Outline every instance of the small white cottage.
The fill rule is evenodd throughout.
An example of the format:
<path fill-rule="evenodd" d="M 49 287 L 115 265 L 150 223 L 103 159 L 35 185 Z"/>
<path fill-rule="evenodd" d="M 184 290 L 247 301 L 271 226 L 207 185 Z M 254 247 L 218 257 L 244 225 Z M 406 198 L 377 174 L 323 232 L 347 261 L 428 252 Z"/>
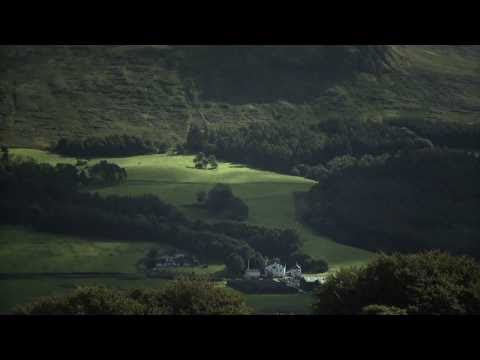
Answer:
<path fill-rule="evenodd" d="M 286 276 L 292 277 L 294 278 L 298 278 L 302 277 L 302 271 L 301 266 L 297 263 L 295 267 L 290 269 L 286 272 Z"/>
<path fill-rule="evenodd" d="M 247 279 L 259 279 L 261 276 L 260 270 L 256 269 L 247 269 L 244 274 L 244 278 Z"/>
<path fill-rule="evenodd" d="M 285 277 L 286 273 L 286 266 L 276 262 L 273 263 L 265 267 L 265 275 L 267 276 L 271 276 L 275 278 L 281 278 Z"/>

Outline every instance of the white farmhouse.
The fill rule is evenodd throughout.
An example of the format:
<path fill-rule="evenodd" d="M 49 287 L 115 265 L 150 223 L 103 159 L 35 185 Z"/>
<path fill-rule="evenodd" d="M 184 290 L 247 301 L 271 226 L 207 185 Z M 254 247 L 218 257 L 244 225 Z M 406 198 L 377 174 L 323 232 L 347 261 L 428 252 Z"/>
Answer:
<path fill-rule="evenodd" d="M 248 258 L 247 269 L 245 270 L 244 277 L 246 279 L 258 279 L 261 277 L 261 273 L 259 269 L 251 269 L 250 266 L 250 261 Z"/>
<path fill-rule="evenodd" d="M 275 278 L 281 278 L 285 277 L 286 273 L 286 266 L 276 262 L 273 263 L 265 267 L 265 275 L 267 276 L 271 276 Z"/>
<path fill-rule="evenodd" d="M 244 278 L 249 279 L 259 279 L 261 276 L 260 270 L 256 269 L 247 269 L 244 274 Z"/>
<path fill-rule="evenodd" d="M 298 278 L 302 277 L 302 270 L 299 264 L 297 263 L 295 267 L 291 269 L 290 269 L 286 272 L 286 276 L 292 277 L 294 278 Z"/>

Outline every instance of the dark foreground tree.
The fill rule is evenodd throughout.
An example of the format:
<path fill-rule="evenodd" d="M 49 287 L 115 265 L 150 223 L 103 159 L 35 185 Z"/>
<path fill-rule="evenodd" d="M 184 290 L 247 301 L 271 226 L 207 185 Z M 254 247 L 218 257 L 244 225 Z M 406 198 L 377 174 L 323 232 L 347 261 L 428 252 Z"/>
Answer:
<path fill-rule="evenodd" d="M 376 305 L 371 305 L 364 307 L 362 310 L 362 314 L 365 315 L 408 315 L 408 313 L 405 309 L 401 309 L 394 306 Z"/>
<path fill-rule="evenodd" d="M 70 294 L 59 297 L 43 297 L 38 299 L 27 305 L 18 307 L 16 311 L 17 314 L 42 315 L 140 315 L 149 313 L 147 307 L 140 302 L 133 299 L 124 291 L 102 287 L 79 287 Z M 157 311 L 151 313 L 161 314 L 165 312 L 159 308 Z"/>
<path fill-rule="evenodd" d="M 439 252 L 429 252 L 412 255 L 381 255 L 367 266 L 362 268 L 343 269 L 328 277 L 325 283 L 320 286 L 317 291 L 317 302 L 314 306 L 316 314 L 327 314 L 396 313 L 441 315 L 480 314 L 480 265 L 470 258 L 452 256 L 448 254 Z"/>
<path fill-rule="evenodd" d="M 9 160 L 9 150 L 7 146 L 3 145 L 0 148 L 2 153 L 1 160 L 4 162 L 8 162 Z"/>
<path fill-rule="evenodd" d="M 196 278 L 182 278 L 174 281 L 163 290 L 143 289 L 132 289 L 128 290 L 112 289 L 101 287 L 82 287 L 75 290 L 70 294 L 59 297 L 47 297 L 39 299 L 30 304 L 17 308 L 16 314 L 49 315 L 146 315 L 152 314 L 187 315 L 228 315 L 249 314 L 250 310 L 241 296 L 229 289 L 219 287 L 207 280 Z"/>
<path fill-rule="evenodd" d="M 162 302 L 166 307 L 168 314 L 179 315 L 246 315 L 252 311 L 246 305 L 243 297 L 230 289 L 218 286 L 212 282 L 196 278 L 182 278 L 175 281 L 163 291 L 161 296 Z"/>

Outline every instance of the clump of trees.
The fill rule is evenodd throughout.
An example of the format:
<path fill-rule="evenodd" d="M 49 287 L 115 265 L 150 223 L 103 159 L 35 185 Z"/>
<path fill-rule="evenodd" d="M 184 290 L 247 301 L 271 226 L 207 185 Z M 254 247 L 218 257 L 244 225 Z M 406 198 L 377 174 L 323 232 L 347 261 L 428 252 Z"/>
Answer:
<path fill-rule="evenodd" d="M 52 151 L 65 156 L 82 157 L 119 156 L 127 156 L 147 154 L 160 153 L 166 152 L 168 145 L 165 143 L 159 142 L 155 142 L 131 135 L 111 135 L 104 137 L 91 137 L 80 139 L 71 139 L 63 138 L 59 139 L 56 145 L 52 149 Z"/>
<path fill-rule="evenodd" d="M 211 155 L 207 156 L 202 152 L 199 152 L 193 160 L 196 169 L 208 169 L 209 165 L 211 170 L 214 170 L 218 168 L 218 164 L 215 155 Z"/>
<path fill-rule="evenodd" d="M 247 205 L 239 198 L 234 195 L 230 186 L 223 184 L 217 184 L 206 194 L 202 192 L 197 194 L 197 200 L 214 216 L 221 217 L 232 220 L 241 221 L 245 221 L 248 217 L 249 210 Z"/>
<path fill-rule="evenodd" d="M 229 275 L 233 277 L 241 276 L 244 272 L 246 268 L 246 265 L 244 260 L 240 255 L 236 254 L 233 253 L 228 256 L 225 263 L 226 267 L 226 270 Z"/>
<path fill-rule="evenodd" d="M 437 146 L 453 148 L 474 149 L 480 149 L 480 123 L 468 123 L 457 121 L 444 121 L 438 120 L 401 117 L 399 118 L 392 119 L 387 123 L 392 126 L 405 127 L 413 131 L 422 137 L 430 139 Z"/>
<path fill-rule="evenodd" d="M 29 226 L 39 231 L 89 237 L 93 236 L 106 239 L 133 241 L 147 241 L 165 243 L 192 253 L 204 262 L 213 261 L 225 262 L 231 254 L 236 254 L 242 258 L 245 264 L 248 260 L 260 264 L 264 263 L 262 251 L 284 257 L 298 250 L 299 236 L 287 230 L 266 229 L 239 223 L 210 224 L 199 221 L 192 222 L 174 207 L 151 195 L 133 197 L 125 196 L 101 196 L 96 193 L 81 191 L 84 185 L 81 173 L 74 165 L 65 164 L 54 166 L 47 164 L 38 164 L 32 161 L 11 161 L 7 164 L 0 163 L 0 223 L 5 224 Z M 214 195 L 210 201 L 221 201 L 226 198 L 228 203 L 231 199 L 231 190 L 226 192 L 227 197 L 220 188 L 220 196 Z"/>
<path fill-rule="evenodd" d="M 464 151 L 435 148 L 402 152 L 395 155 L 365 156 L 358 158 L 349 156 L 338 157 L 326 164 L 326 175 L 321 182 L 311 188 L 307 197 L 309 209 L 304 219 L 317 230 L 330 235 L 340 242 L 371 250 L 414 252 L 437 249 L 448 251 L 454 254 L 467 254 L 480 258 L 480 224 L 478 215 L 480 211 L 480 159 Z"/>
<path fill-rule="evenodd" d="M 7 146 L 6 145 L 2 145 L 0 146 L 1 154 L 1 161 L 6 163 L 7 162 L 8 162 L 10 158 L 9 154 L 9 150 Z"/>
<path fill-rule="evenodd" d="M 330 314 L 334 315 L 351 314 L 414 315 L 420 314 L 439 315 L 453 315 L 480 314 L 480 265 L 471 258 L 454 256 L 444 253 L 435 251 L 410 255 L 395 254 L 390 256 L 383 254 L 363 268 L 344 268 L 327 277 L 326 282 L 318 287 L 316 295 L 317 299 L 314 309 L 317 314 Z"/>
<path fill-rule="evenodd" d="M 109 163 L 105 160 L 103 160 L 98 163 L 88 168 L 87 182 L 91 184 L 110 185 L 116 184 L 125 181 L 127 178 L 127 173 L 125 169 L 113 163 Z"/>
<path fill-rule="evenodd" d="M 161 290 L 147 289 L 131 289 L 125 290 L 102 287 L 79 287 L 71 293 L 63 296 L 40 298 L 29 304 L 18 307 L 14 313 L 21 315 L 245 315 L 251 313 L 251 309 L 247 306 L 243 297 L 227 288 L 219 287 L 207 279 L 189 278 L 178 278 Z"/>
<path fill-rule="evenodd" d="M 349 155 L 360 156 L 366 154 L 378 155 L 384 153 L 394 153 L 400 150 L 430 148 L 434 146 L 428 139 L 422 138 L 412 131 L 405 127 L 339 118 L 332 118 L 312 124 L 298 119 L 294 121 L 261 121 L 243 126 L 235 127 L 218 125 L 214 126 L 203 126 L 195 125 L 190 128 L 185 146 L 190 153 L 197 153 L 201 152 L 215 154 L 217 158 L 247 164 L 255 167 L 268 169 L 285 173 L 302 174 L 298 167 L 301 163 L 311 167 L 324 163 L 338 156 Z"/>
<path fill-rule="evenodd" d="M 285 262 L 289 267 L 293 267 L 297 263 L 301 265 L 304 272 L 315 273 L 320 273 L 327 272 L 329 268 L 328 264 L 325 260 L 319 259 L 314 259 L 301 251 L 302 243 L 300 237 L 296 231 L 292 229 L 271 229 L 259 226 L 236 222 L 222 222 L 211 224 L 198 222 L 195 228 L 203 230 L 210 231 L 241 239 L 255 249 L 261 254 L 270 258 L 278 258 Z M 245 266 L 248 260 L 252 268 L 263 268 L 265 261 L 263 257 L 255 254 L 246 254 L 243 257 L 245 270 Z"/>

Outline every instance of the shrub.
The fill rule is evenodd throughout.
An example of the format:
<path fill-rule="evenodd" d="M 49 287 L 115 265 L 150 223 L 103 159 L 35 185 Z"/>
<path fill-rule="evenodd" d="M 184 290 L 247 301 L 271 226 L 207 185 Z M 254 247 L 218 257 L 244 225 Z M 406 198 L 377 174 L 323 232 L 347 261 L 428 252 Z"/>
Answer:
<path fill-rule="evenodd" d="M 393 312 L 399 312 L 411 314 L 448 314 L 452 315 L 469 314 L 480 314 L 480 266 L 473 259 L 466 257 L 457 257 L 439 252 L 428 252 L 412 255 L 381 255 L 368 265 L 362 268 L 343 269 L 328 277 L 325 283 L 318 288 L 315 310 L 319 314 L 349 314 Z"/>

